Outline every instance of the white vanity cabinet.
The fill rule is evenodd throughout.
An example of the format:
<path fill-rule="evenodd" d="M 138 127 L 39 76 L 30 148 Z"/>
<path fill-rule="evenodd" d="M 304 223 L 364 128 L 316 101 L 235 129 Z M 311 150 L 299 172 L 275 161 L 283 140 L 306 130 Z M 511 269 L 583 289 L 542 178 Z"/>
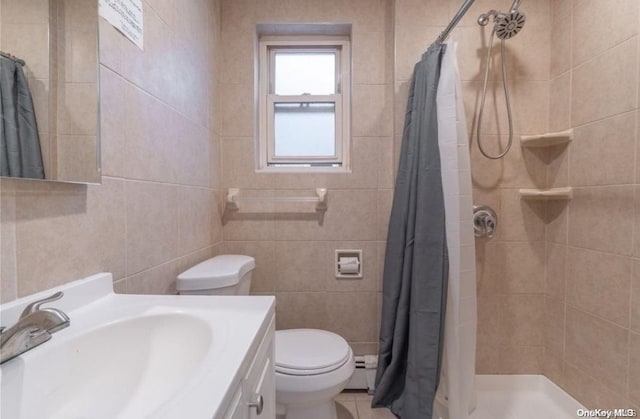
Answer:
<path fill-rule="evenodd" d="M 243 376 L 243 380 L 236 388 L 232 400 L 223 417 L 225 419 L 275 419 L 276 415 L 275 384 L 275 319 L 272 318 L 260 345 Z"/>

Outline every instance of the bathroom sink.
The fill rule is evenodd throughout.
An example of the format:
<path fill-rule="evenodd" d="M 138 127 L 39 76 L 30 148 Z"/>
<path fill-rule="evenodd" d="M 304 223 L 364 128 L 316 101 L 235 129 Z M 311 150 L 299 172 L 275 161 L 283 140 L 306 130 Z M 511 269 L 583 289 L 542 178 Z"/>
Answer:
<path fill-rule="evenodd" d="M 145 316 L 114 322 L 60 342 L 51 341 L 51 347 L 33 352 L 29 362 L 11 362 L 3 372 L 2 407 L 19 401 L 26 417 L 75 418 L 100 416 L 108 419 L 126 415 L 132 417 L 143 417 L 144 413 L 155 410 L 162 402 L 176 393 L 195 372 L 204 359 L 212 338 L 212 332 L 205 322 L 195 317 L 179 313 L 167 313 Z M 14 380 L 19 380 L 24 391 L 16 395 L 14 391 L 5 391 L 5 385 L 19 391 L 19 386 L 12 385 Z"/>
<path fill-rule="evenodd" d="M 81 296 L 74 296 L 74 288 L 65 291 L 65 298 L 50 306 L 64 310 L 71 318 L 71 325 L 53 336 L 50 341 L 1 365 L 0 418 L 62 418 L 66 419 L 131 418 L 215 417 L 216 408 L 227 398 L 226 391 L 240 379 L 236 374 L 267 313 L 272 310 L 273 301 L 268 297 L 212 297 L 115 295 L 112 291 L 83 305 Z M 2 308 L 3 326 L 17 310 Z"/>

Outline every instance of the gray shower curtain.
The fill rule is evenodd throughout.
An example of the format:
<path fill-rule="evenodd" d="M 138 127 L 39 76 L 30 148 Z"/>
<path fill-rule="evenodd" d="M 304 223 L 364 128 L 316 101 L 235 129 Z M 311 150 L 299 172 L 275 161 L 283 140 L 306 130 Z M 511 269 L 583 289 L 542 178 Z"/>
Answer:
<path fill-rule="evenodd" d="M 438 142 L 438 125 L 436 107 L 436 96 L 445 45 L 433 43 L 415 66 L 407 107 L 399 165 L 388 232 L 384 271 L 383 299 L 379 356 L 373 407 L 388 407 L 397 416 L 403 419 L 431 419 L 434 400 L 439 381 L 442 352 L 448 271 L 448 261 L 445 226 L 445 213 Z"/>
<path fill-rule="evenodd" d="M 0 55 L 0 176 L 44 179 L 44 173 L 42 155 L 35 114 L 31 95 L 22 66 L 13 60 Z"/>

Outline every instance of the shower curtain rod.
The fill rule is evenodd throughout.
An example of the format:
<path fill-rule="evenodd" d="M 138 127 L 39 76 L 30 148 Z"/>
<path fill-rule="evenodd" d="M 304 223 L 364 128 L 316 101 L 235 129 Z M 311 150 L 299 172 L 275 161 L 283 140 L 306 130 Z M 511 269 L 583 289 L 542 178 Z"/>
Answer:
<path fill-rule="evenodd" d="M 8 53 L 6 53 L 2 51 L 0 51 L 0 56 L 4 57 L 13 61 L 14 61 L 23 66 L 26 64 L 24 60 L 18 58 Z"/>
<path fill-rule="evenodd" d="M 436 40 L 437 43 L 443 43 L 446 39 L 450 33 L 456 26 L 474 2 L 476 0 L 465 0 L 463 4 L 451 21 L 444 30 L 438 37 Z"/>

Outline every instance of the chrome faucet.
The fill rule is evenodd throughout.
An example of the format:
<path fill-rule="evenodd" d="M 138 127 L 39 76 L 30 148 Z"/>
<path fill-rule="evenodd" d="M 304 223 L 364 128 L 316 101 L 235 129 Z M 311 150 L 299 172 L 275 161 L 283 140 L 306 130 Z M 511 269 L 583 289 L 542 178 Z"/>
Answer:
<path fill-rule="evenodd" d="M 54 308 L 46 308 L 40 309 L 40 305 L 58 300 L 64 295 L 63 292 L 57 292 L 49 297 L 35 301 L 26 306 L 21 315 L 17 323 L 8 328 L 4 327 L 0 328 L 0 364 L 1 364 L 27 351 L 34 348 L 51 339 L 53 333 L 69 326 L 70 321 L 67 315 L 63 312 Z"/>

